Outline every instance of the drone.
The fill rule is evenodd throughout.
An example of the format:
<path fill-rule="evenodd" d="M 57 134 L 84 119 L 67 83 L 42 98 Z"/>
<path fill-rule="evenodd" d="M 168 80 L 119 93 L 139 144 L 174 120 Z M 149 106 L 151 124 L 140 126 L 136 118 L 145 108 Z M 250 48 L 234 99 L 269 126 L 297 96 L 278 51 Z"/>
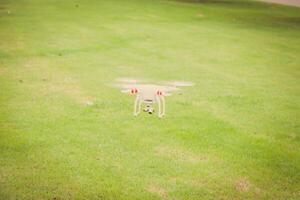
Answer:
<path fill-rule="evenodd" d="M 135 96 L 134 107 L 134 111 L 132 115 L 137 116 L 141 113 L 142 104 L 146 105 L 143 110 L 145 112 L 151 114 L 155 113 L 154 104 L 158 104 L 158 117 L 161 118 L 165 115 L 165 97 L 170 96 L 175 92 L 179 91 L 180 87 L 184 87 L 193 86 L 194 84 L 190 82 L 180 82 L 176 81 L 172 82 L 164 82 L 160 84 L 147 83 L 143 81 L 135 79 L 123 78 L 119 78 L 113 86 L 120 88 L 122 93 L 131 94 L 129 95 Z"/>

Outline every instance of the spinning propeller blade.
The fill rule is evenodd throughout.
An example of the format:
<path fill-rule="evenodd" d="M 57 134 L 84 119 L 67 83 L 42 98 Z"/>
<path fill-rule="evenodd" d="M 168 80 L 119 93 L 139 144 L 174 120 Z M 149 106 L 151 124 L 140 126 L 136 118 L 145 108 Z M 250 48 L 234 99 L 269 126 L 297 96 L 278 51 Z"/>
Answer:
<path fill-rule="evenodd" d="M 187 87 L 192 86 L 195 84 L 191 82 L 176 81 L 171 81 L 173 82 L 164 82 L 168 85 L 170 85 L 176 87 Z"/>
<path fill-rule="evenodd" d="M 131 78 L 119 78 L 117 79 L 116 80 L 116 81 L 121 83 L 128 84 L 138 84 L 144 82 L 143 80 Z"/>

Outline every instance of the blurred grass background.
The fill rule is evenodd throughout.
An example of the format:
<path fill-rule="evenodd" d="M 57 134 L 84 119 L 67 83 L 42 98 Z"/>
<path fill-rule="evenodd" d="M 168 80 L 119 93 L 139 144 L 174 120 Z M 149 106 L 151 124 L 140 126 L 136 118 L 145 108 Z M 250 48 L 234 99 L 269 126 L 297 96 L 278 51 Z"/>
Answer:
<path fill-rule="evenodd" d="M 98 1 L 66 0 L 62 1 L 48 0 L 0 0 L 0 199 L 181 199 L 299 199 L 300 179 L 299 122 L 300 15 L 299 8 L 242 0 L 207 1 L 122 0 Z M 163 120 L 143 113 L 138 118 L 132 117 L 133 99 L 110 87 L 109 83 L 116 78 L 125 76 L 142 78 L 154 81 L 165 80 L 193 81 L 196 85 L 183 91 L 183 95 L 175 95 L 167 99 L 167 115 Z"/>

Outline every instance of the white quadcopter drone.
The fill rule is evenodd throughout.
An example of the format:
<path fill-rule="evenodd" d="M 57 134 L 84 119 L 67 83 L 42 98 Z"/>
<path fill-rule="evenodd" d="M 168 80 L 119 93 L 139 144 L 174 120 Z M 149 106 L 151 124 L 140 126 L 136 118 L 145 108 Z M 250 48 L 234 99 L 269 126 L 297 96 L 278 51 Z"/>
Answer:
<path fill-rule="evenodd" d="M 194 85 L 190 82 L 166 82 L 161 85 L 147 83 L 143 83 L 143 82 L 138 80 L 125 78 L 116 79 L 117 83 L 113 85 L 120 88 L 121 88 L 121 92 L 129 94 L 136 96 L 134 104 L 134 116 L 137 116 L 141 111 L 142 103 L 146 104 L 145 105 L 144 111 L 150 114 L 154 113 L 154 108 L 153 106 L 156 102 L 158 105 L 158 117 L 162 118 L 165 114 L 165 97 L 170 95 L 174 92 L 179 90 L 179 87 L 185 87 Z"/>

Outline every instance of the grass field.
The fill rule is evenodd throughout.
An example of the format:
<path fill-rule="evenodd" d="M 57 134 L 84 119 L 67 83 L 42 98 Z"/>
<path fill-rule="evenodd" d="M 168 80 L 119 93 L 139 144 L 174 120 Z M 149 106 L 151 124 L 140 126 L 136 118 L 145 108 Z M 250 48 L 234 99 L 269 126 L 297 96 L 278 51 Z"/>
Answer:
<path fill-rule="evenodd" d="M 183 200 L 198 199 L 285 199 L 295 200 L 300 198 L 300 8 L 240 0 L 186 1 L 156 0 L 16 0 L 0 0 L 0 199 L 6 200 L 13 199 L 31 200 L 100 199 L 122 200 L 143 199 Z M 143 113 L 138 117 L 132 117 L 134 99 L 109 86 L 110 82 L 119 77 L 137 77 L 155 81 L 164 80 L 176 80 L 193 81 L 196 85 L 183 91 L 183 95 L 175 95 L 167 99 L 167 116 L 163 119 Z"/>

